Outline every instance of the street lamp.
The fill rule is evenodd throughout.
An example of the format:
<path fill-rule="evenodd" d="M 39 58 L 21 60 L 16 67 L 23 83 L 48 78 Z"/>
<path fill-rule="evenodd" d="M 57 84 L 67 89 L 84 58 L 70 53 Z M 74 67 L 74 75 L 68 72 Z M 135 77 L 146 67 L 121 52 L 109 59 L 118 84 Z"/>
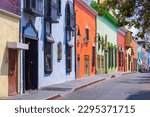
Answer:
<path fill-rule="evenodd" d="M 77 35 L 78 41 L 79 41 L 81 36 L 80 29 L 78 24 L 77 23 L 74 27 L 75 29 L 73 34 L 76 35 Z M 76 34 L 76 32 L 77 32 L 77 33 Z"/>
<path fill-rule="evenodd" d="M 79 25 L 78 27 L 77 32 L 78 42 L 80 39 L 81 35 Z"/>

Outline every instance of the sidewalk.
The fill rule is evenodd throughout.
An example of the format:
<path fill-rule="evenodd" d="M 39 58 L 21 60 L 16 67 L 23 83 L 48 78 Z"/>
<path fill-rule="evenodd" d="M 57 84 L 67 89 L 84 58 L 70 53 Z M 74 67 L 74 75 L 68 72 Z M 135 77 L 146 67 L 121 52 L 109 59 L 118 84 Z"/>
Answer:
<path fill-rule="evenodd" d="M 10 96 L 6 98 L 2 98 L 0 99 L 13 100 L 39 100 L 54 99 L 65 95 L 78 90 L 87 86 L 94 84 L 94 83 L 109 79 L 120 76 L 126 74 L 128 74 L 128 72 L 124 72 L 120 73 L 116 72 L 117 73 L 101 74 L 92 76 L 85 78 L 83 78 L 76 80 L 69 81 L 59 84 L 52 85 L 44 87 L 38 90 L 33 90 L 29 91 L 24 94 L 21 95 L 19 94 L 15 96 Z"/>

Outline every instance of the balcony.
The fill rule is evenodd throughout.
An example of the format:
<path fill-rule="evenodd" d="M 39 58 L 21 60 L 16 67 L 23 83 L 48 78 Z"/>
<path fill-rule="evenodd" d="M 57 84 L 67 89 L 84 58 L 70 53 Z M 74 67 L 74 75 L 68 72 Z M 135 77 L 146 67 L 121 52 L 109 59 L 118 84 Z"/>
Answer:
<path fill-rule="evenodd" d="M 52 23 L 58 23 L 58 19 L 57 21 L 58 17 L 58 6 L 60 5 L 57 4 L 57 0 L 45 0 L 45 9 L 46 7 L 44 16 L 46 20 L 47 21 L 48 21 Z"/>
<path fill-rule="evenodd" d="M 24 0 L 24 11 L 32 15 L 37 16 L 43 16 L 44 12 L 43 14 L 43 7 L 44 3 L 43 5 L 43 0 Z"/>
<path fill-rule="evenodd" d="M 125 36 L 125 45 L 126 49 L 129 49 L 131 46 L 132 33 L 129 31 L 128 31 Z"/>

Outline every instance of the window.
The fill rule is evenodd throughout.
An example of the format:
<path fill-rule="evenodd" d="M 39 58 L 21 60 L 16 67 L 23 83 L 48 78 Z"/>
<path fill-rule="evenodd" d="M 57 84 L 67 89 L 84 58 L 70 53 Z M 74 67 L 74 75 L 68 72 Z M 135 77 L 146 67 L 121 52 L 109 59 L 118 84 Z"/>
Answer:
<path fill-rule="evenodd" d="M 112 46 L 111 51 L 112 52 L 111 56 L 112 54 L 111 59 L 112 59 L 111 64 L 112 69 L 114 66 L 114 50 Z"/>
<path fill-rule="evenodd" d="M 42 16 L 43 14 L 43 7 L 44 3 L 43 5 L 43 0 L 24 0 L 24 10 L 30 14 L 37 15 L 38 16 Z"/>
<path fill-rule="evenodd" d="M 61 16 L 61 0 L 57 0 L 57 5 L 58 3 L 57 10 L 57 15 L 60 16 Z"/>
<path fill-rule="evenodd" d="M 121 60 L 122 62 L 121 58 L 122 59 L 120 50 L 119 53 L 119 67 L 121 67 Z"/>
<path fill-rule="evenodd" d="M 102 73 L 104 73 L 104 56 L 101 56 L 101 61 L 102 69 Z"/>
<path fill-rule="evenodd" d="M 45 73 L 51 73 L 53 69 L 53 43 L 51 42 L 47 42 L 46 40 L 45 45 Z"/>
<path fill-rule="evenodd" d="M 58 17 L 58 7 L 59 9 L 60 10 L 61 10 L 61 6 L 59 6 L 59 1 L 61 0 L 45 0 L 45 18 L 46 20 L 51 22 L 54 23 L 58 23 L 57 19 Z"/>
<path fill-rule="evenodd" d="M 86 40 L 89 40 L 89 30 L 90 29 L 86 28 Z"/>
<path fill-rule="evenodd" d="M 108 59 L 109 57 L 108 65 L 109 69 L 111 66 L 111 49 L 112 48 L 108 47 Z"/>
<path fill-rule="evenodd" d="M 67 27 L 71 27 L 70 22 L 70 7 L 68 3 L 67 10 L 67 24 L 66 22 L 67 26 Z"/>
<path fill-rule="evenodd" d="M 115 48 L 115 67 L 117 67 L 117 48 Z"/>
<path fill-rule="evenodd" d="M 69 30 L 67 30 L 67 41 L 71 41 L 71 31 Z"/>
<path fill-rule="evenodd" d="M 95 67 L 95 47 L 93 45 L 92 50 L 92 67 Z"/>
<path fill-rule="evenodd" d="M 65 20 L 66 24 L 66 71 L 67 73 L 72 71 L 72 45 L 70 45 L 70 43 L 72 40 L 72 34 L 71 36 L 72 32 L 73 30 L 74 32 L 75 20 L 75 15 L 74 10 L 73 3 L 69 1 L 67 1 L 65 11 L 66 13 L 65 18 L 66 22 Z M 58 8 L 58 10 L 60 13 L 61 11 L 60 9 L 60 12 Z M 61 3 L 60 4 L 61 6 Z"/>
<path fill-rule="evenodd" d="M 71 72 L 72 70 L 72 47 L 68 46 L 67 46 L 66 50 L 67 48 L 66 53 L 66 70 L 67 72 Z"/>
<path fill-rule="evenodd" d="M 99 35 L 98 40 L 98 51 L 100 49 L 101 39 Z"/>
<path fill-rule="evenodd" d="M 100 55 L 97 55 L 97 67 L 99 71 L 100 69 L 100 59 L 101 59 Z"/>

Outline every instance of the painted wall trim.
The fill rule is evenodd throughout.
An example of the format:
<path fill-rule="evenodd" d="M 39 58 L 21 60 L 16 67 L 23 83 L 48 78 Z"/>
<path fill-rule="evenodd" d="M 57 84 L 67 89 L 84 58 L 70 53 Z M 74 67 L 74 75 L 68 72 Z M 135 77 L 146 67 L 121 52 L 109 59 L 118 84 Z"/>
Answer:
<path fill-rule="evenodd" d="M 7 47 L 13 49 L 19 49 L 28 50 L 29 48 L 28 44 L 21 43 L 17 42 L 7 42 Z"/>
<path fill-rule="evenodd" d="M 76 1 L 82 5 L 82 6 L 88 10 L 93 14 L 96 16 L 98 13 L 92 8 L 83 1 L 82 0 L 78 0 Z"/>
<path fill-rule="evenodd" d="M 13 17 L 19 19 L 22 17 L 18 15 L 17 15 L 5 10 L 1 9 L 0 8 L 0 13 L 2 13 Z"/>
<path fill-rule="evenodd" d="M 119 27 L 118 30 L 118 32 L 124 35 L 129 31 L 123 27 Z"/>

